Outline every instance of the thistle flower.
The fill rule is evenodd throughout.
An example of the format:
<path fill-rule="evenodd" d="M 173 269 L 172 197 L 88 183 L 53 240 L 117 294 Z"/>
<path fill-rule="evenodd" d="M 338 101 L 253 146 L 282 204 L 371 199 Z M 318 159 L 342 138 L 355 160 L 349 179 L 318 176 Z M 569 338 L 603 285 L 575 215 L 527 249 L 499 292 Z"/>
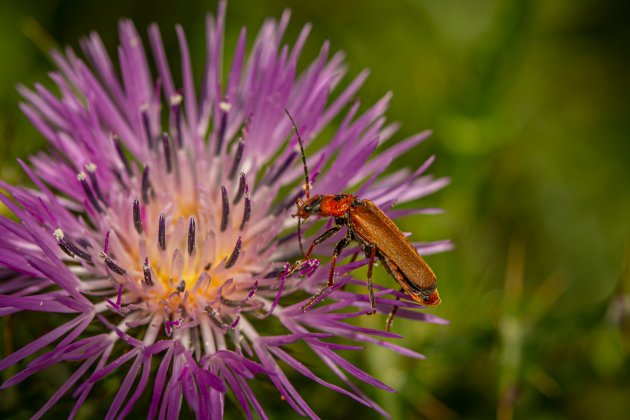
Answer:
<path fill-rule="evenodd" d="M 393 217 L 434 209 L 390 210 L 392 204 L 420 198 L 442 187 L 448 181 L 424 175 L 432 158 L 411 174 L 403 169 L 381 177 L 391 161 L 424 140 L 430 133 L 422 132 L 372 156 L 378 146 L 393 136 L 397 125 L 384 125 L 389 94 L 360 115 L 358 102 L 350 102 L 368 74 L 364 71 L 336 94 L 345 71 L 342 54 L 329 55 L 329 44 L 324 44 L 318 58 L 299 75 L 296 66 L 310 28 L 306 25 L 293 47 L 280 45 L 290 14 L 265 22 L 247 55 L 245 28 L 241 32 L 227 77 L 221 73 L 226 2 L 220 2 L 217 17 L 207 17 L 207 51 L 202 86 L 196 90 L 185 32 L 177 26 L 183 80 L 174 81 L 157 26 L 149 27 L 150 51 L 158 74 L 152 76 L 147 54 L 131 21 L 120 22 L 119 71 L 115 69 L 98 35 L 92 34 L 81 43 L 86 62 L 69 49 L 53 56 L 60 70 L 51 74 L 60 96 L 41 85 L 18 88 L 25 99 L 21 109 L 51 144 L 51 152 L 20 163 L 35 185 L 33 189 L 0 184 L 10 196 L 0 195 L 0 199 L 18 220 L 0 217 L 0 316 L 26 311 L 69 315 L 71 319 L 0 361 L 0 371 L 31 357 L 27 365 L 0 386 L 6 389 L 57 363 L 70 363 L 76 370 L 33 417 L 39 418 L 67 393 L 76 398 L 72 418 L 100 379 L 125 369 L 118 393 L 110 403 L 107 418 L 125 417 L 143 394 L 151 396 L 148 417 L 178 417 L 183 398 L 198 418 L 222 418 L 225 394 L 232 393 L 247 417 L 266 415 L 250 384 L 251 380 L 269 380 L 283 399 L 300 415 L 317 417 L 281 368 L 280 361 L 303 376 L 385 414 L 348 377 L 391 392 L 391 388 L 343 358 L 337 351 L 360 349 L 362 344 L 382 346 L 410 357 L 423 356 L 384 339 L 401 337 L 395 334 L 354 325 L 352 320 L 370 310 L 366 294 L 343 289 L 345 284 L 365 284 L 350 274 L 365 261 L 351 262 L 337 267 L 337 287 L 324 302 L 304 313 L 300 307 L 326 280 L 328 270 L 317 270 L 318 260 L 306 260 L 292 276 L 285 276 L 287 262 L 300 258 L 293 211 L 296 198 L 304 193 L 296 138 L 284 110 L 289 108 L 307 145 L 343 112 L 343 120 L 330 141 L 317 152 L 308 151 L 315 189 L 319 194 L 352 191 L 373 201 Z M 437 317 L 416 311 L 420 306 L 388 288 L 377 286 L 377 308 L 382 314 L 399 305 L 398 316 L 428 322 L 444 322 Z M 339 385 L 324 381 L 287 351 L 286 346 L 301 341 L 337 376 Z M 417 245 L 423 254 L 449 249 L 449 241 Z M 266 334 L 271 319 L 285 329 L 283 335 Z M 331 343 L 333 336 L 345 339 L 349 344 Z M 320 247 L 321 256 L 330 255 L 327 246 Z"/>

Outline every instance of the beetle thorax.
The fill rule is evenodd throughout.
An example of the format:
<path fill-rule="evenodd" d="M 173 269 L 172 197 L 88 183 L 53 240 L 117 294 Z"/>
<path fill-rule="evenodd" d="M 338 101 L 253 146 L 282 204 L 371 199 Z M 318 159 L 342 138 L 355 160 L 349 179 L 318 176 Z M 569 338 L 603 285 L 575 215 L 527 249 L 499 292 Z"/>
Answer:
<path fill-rule="evenodd" d="M 355 200 L 355 196 L 348 194 L 339 194 L 335 195 L 324 195 L 320 205 L 320 215 L 324 216 L 337 217 L 342 217 L 348 212 L 351 207 L 354 200 Z"/>

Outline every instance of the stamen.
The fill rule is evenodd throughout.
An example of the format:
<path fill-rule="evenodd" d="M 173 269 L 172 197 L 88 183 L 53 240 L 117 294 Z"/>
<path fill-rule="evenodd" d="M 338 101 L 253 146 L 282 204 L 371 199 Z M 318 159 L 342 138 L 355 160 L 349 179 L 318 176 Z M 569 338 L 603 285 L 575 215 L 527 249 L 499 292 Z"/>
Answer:
<path fill-rule="evenodd" d="M 165 321 L 165 331 L 166 335 L 170 337 L 172 335 L 173 331 L 174 328 L 178 328 L 181 324 L 183 320 L 184 319 L 180 319 L 176 321 Z"/>
<path fill-rule="evenodd" d="M 53 233 L 53 235 L 57 241 L 60 247 L 66 254 L 72 258 L 76 257 L 75 256 L 68 248 L 66 248 L 64 242 L 63 244 L 64 234 L 61 228 L 57 228 Z"/>
<path fill-rule="evenodd" d="M 165 221 L 165 214 L 161 212 L 159 219 L 158 241 L 158 245 L 160 250 L 164 251 L 166 248 L 166 243 L 165 232 L 166 228 Z"/>
<path fill-rule="evenodd" d="M 192 255 L 195 249 L 195 237 L 196 225 L 195 218 L 191 216 L 189 221 L 188 238 L 188 255 Z"/>
<path fill-rule="evenodd" d="M 164 151 L 165 161 L 168 175 L 169 174 L 170 174 L 172 170 L 171 152 L 170 147 L 170 139 L 168 133 L 164 132 L 162 136 L 162 142 Z"/>
<path fill-rule="evenodd" d="M 146 165 L 143 171 L 142 180 L 142 192 L 143 204 L 147 204 L 149 200 L 149 194 L 151 187 L 149 176 L 149 167 L 150 166 Z"/>
<path fill-rule="evenodd" d="M 122 298 L 123 285 L 121 283 L 118 288 L 116 302 L 111 301 L 110 299 L 106 298 L 105 301 L 110 304 L 111 307 L 117 311 L 120 311 Z"/>
<path fill-rule="evenodd" d="M 231 109 L 231 104 L 226 100 L 219 102 L 219 106 L 220 110 L 226 113 L 230 111 Z"/>
<path fill-rule="evenodd" d="M 221 226 L 220 228 L 221 232 L 225 231 L 227 227 L 229 215 L 230 210 L 229 205 L 228 197 L 226 188 L 223 186 L 221 186 L 222 200 L 222 213 Z"/>
<path fill-rule="evenodd" d="M 141 107 L 141 115 L 144 129 L 147 140 L 147 143 L 149 150 L 153 150 L 153 137 L 151 131 L 148 110 L 149 105 L 145 103 Z"/>
<path fill-rule="evenodd" d="M 153 286 L 152 276 L 151 273 L 151 269 L 149 263 L 148 257 L 146 257 L 144 262 L 143 269 L 144 278 L 145 282 L 148 286 Z"/>
<path fill-rule="evenodd" d="M 230 170 L 228 178 L 231 180 L 233 180 L 240 165 L 240 163 L 242 158 L 244 147 L 245 144 L 242 137 L 239 140 L 238 146 L 235 155 L 231 170 Z"/>
<path fill-rule="evenodd" d="M 92 163 L 85 164 L 85 168 L 88 173 L 91 183 L 98 198 L 103 204 L 107 206 L 107 203 L 101 191 L 99 186 L 98 179 L 95 173 L 97 168 L 96 164 Z"/>
<path fill-rule="evenodd" d="M 297 200 L 305 195 L 305 191 L 304 189 L 300 189 L 295 195 L 285 202 L 279 204 L 273 214 L 276 216 L 280 215 L 285 211 L 291 208 L 295 205 Z"/>
<path fill-rule="evenodd" d="M 226 262 L 224 267 L 227 269 L 231 268 L 236 262 L 240 254 L 242 241 L 240 235 L 233 250 L 233 251 L 231 255 L 227 261 Z"/>
<path fill-rule="evenodd" d="M 256 280 L 253 285 L 248 294 L 246 298 L 246 300 L 251 299 L 256 292 L 258 288 L 258 280 Z"/>
<path fill-rule="evenodd" d="M 240 320 L 240 315 L 237 315 L 234 321 L 229 325 L 229 329 L 234 329 L 238 324 Z"/>
<path fill-rule="evenodd" d="M 114 133 L 113 138 L 114 144 L 118 155 L 125 168 L 126 173 L 130 177 L 132 177 L 133 172 L 132 171 L 131 165 L 127 158 L 125 154 L 119 137 L 115 134 Z"/>
<path fill-rule="evenodd" d="M 142 234 L 143 230 L 141 221 L 140 210 L 140 203 L 138 197 L 135 197 L 133 203 L 133 215 L 134 225 L 136 230 L 138 234 Z"/>
<path fill-rule="evenodd" d="M 204 271 L 206 271 L 210 270 L 212 266 L 212 262 L 208 262 L 206 265 L 205 267 L 204 265 Z"/>
<path fill-rule="evenodd" d="M 300 274 L 307 277 L 311 277 L 318 268 L 321 262 L 317 259 L 312 258 L 301 262 L 296 264 L 295 271 L 300 271 Z"/>
<path fill-rule="evenodd" d="M 113 173 L 118 183 L 125 192 L 127 192 L 130 190 L 129 189 L 126 182 L 124 181 L 123 180 L 121 175 L 119 171 L 116 169 L 112 167 L 111 169 L 110 167 L 111 172 Z"/>
<path fill-rule="evenodd" d="M 291 152 L 285 159 L 280 166 L 276 172 L 266 183 L 267 185 L 271 185 L 275 183 L 281 175 L 283 175 L 285 171 L 289 168 L 291 164 L 297 155 L 297 153 L 295 152 Z"/>
<path fill-rule="evenodd" d="M 79 172 L 77 176 L 77 180 L 79 180 L 90 203 L 95 210 L 100 213 L 103 213 L 103 209 L 98 202 L 90 186 L 87 181 L 85 172 Z"/>
<path fill-rule="evenodd" d="M 228 323 L 223 320 L 217 310 L 210 306 L 208 306 L 204 309 L 211 319 L 215 324 L 218 327 L 225 330 L 235 328 L 241 318 L 238 315 L 233 323 Z"/>
<path fill-rule="evenodd" d="M 245 176 L 244 171 L 240 173 L 239 185 L 236 196 L 233 200 L 233 204 L 237 204 L 243 196 L 246 186 L 247 185 Z"/>
<path fill-rule="evenodd" d="M 106 233 L 104 243 L 104 248 L 103 252 L 106 254 L 108 253 L 109 243 L 110 232 L 109 229 Z"/>
<path fill-rule="evenodd" d="M 53 232 L 53 236 L 57 239 L 58 246 L 69 256 L 73 258 L 77 256 L 91 263 L 92 261 L 91 256 L 79 248 L 66 238 L 62 229 L 58 228 Z"/>
<path fill-rule="evenodd" d="M 171 104 L 171 110 L 174 115 L 176 136 L 178 148 L 183 148 L 183 142 L 181 126 L 181 110 L 182 96 L 179 94 L 177 94 L 172 96 L 170 100 Z"/>
<path fill-rule="evenodd" d="M 220 110 L 222 111 L 221 116 L 217 137 L 217 142 L 215 152 L 215 156 L 219 155 L 222 149 L 223 144 L 226 130 L 227 126 L 227 119 L 228 113 L 231 109 L 231 105 L 226 101 L 221 101 L 219 105 Z"/>
<path fill-rule="evenodd" d="M 116 274 L 123 275 L 127 272 L 125 270 L 116 264 L 105 252 L 100 252 L 100 256 L 104 261 L 107 267 Z"/>
<path fill-rule="evenodd" d="M 275 278 L 279 276 L 279 274 L 283 272 L 285 270 L 283 269 L 277 269 L 268 273 L 263 277 L 264 279 Z"/>
<path fill-rule="evenodd" d="M 242 222 L 239 229 L 242 231 L 245 227 L 250 219 L 251 213 L 251 201 L 250 197 L 247 186 L 246 189 L 244 206 L 244 210 Z"/>
<path fill-rule="evenodd" d="M 279 278 L 280 284 L 275 298 L 268 312 L 261 317 L 265 318 L 272 314 L 279 302 L 279 300 L 284 288 L 286 279 L 289 274 L 291 267 L 290 263 L 287 263 L 284 267 L 283 271 L 279 274 Z"/>
<path fill-rule="evenodd" d="M 221 295 L 220 298 L 221 303 L 227 306 L 232 307 L 242 307 L 246 305 L 256 292 L 258 288 L 258 281 L 256 280 L 245 299 L 239 300 L 232 300 L 228 299 Z"/>
<path fill-rule="evenodd" d="M 182 293 L 185 291 L 186 287 L 186 281 L 182 279 L 178 285 L 176 286 L 176 290 L 178 293 Z"/>

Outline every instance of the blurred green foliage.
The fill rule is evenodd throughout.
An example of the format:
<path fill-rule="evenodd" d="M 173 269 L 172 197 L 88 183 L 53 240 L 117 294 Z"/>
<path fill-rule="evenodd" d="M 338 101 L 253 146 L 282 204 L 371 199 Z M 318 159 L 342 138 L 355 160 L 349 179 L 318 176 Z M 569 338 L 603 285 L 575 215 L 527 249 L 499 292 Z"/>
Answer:
<path fill-rule="evenodd" d="M 452 321 L 449 326 L 439 326 L 397 321 L 395 329 L 405 336 L 401 344 L 427 354 L 428 361 L 409 360 L 373 347 L 355 356 L 369 371 L 400 391 L 396 394 L 368 391 L 396 418 L 625 418 L 630 411 L 630 236 L 630 176 L 629 99 L 630 3 L 589 0 L 449 0 L 229 1 L 227 44 L 229 53 L 243 24 L 252 36 L 266 16 L 278 16 L 287 6 L 294 12 L 286 40 L 293 40 L 306 21 L 315 24 L 302 65 L 315 55 L 324 39 L 330 39 L 334 50 L 346 50 L 351 76 L 368 66 L 372 73 L 360 95 L 365 104 L 373 103 L 388 89 L 395 93 L 388 117 L 403 123 L 398 139 L 430 127 L 436 132 L 429 141 L 396 162 L 402 166 L 416 166 L 433 152 L 439 157 L 431 172 L 453 178 L 449 187 L 418 204 L 446 208 L 444 215 L 405 218 L 399 224 L 417 240 L 454 239 L 456 250 L 427 258 L 438 275 L 443 305 L 431 311 Z M 172 2 L 155 0 L 94 2 L 76 0 L 33 1 L 4 0 L 0 6 L 0 178 L 10 182 L 27 182 L 15 159 L 45 148 L 45 142 L 19 111 L 15 84 L 49 83 L 46 75 L 53 67 L 45 51 L 58 45 L 77 47 L 79 38 L 95 29 L 112 53 L 115 49 L 117 20 L 126 15 L 142 30 L 151 22 L 159 22 L 171 57 L 178 57 L 173 27 L 178 21 L 186 27 L 194 57 L 203 57 L 203 13 L 215 11 L 215 1 Z M 24 418 L 49 397 L 73 366 L 61 365 L 1 394 L 0 409 L 3 418 Z M 299 388 L 323 417 L 377 416 L 354 402 L 296 377 Z M 27 332 L 14 333 L 24 324 L 36 334 L 50 327 L 36 317 L 19 315 L 3 321 L 3 353 L 26 344 Z M 102 416 L 106 407 L 97 400 L 110 401 L 119 382 L 112 380 L 95 389 L 95 396 L 80 417 Z M 291 413 L 283 403 L 270 401 L 272 419 Z M 52 411 L 51 418 L 67 414 L 73 402 L 68 397 Z M 381 328 L 384 320 L 373 316 L 360 321 Z M 239 417 L 233 405 L 228 404 L 228 417 Z M 378 269 L 382 284 L 394 283 Z M 274 396 L 264 384 L 259 391 Z"/>

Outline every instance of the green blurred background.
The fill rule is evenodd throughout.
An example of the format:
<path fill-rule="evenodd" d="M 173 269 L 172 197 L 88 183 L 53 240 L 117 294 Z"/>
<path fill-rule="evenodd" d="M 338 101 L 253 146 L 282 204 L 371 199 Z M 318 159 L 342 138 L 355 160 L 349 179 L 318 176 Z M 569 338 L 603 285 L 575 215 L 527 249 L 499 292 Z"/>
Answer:
<path fill-rule="evenodd" d="M 402 344 L 428 355 L 428 361 L 414 361 L 370 346 L 353 359 L 400 392 L 396 394 L 367 390 L 395 418 L 625 418 L 630 412 L 630 188 L 630 80 L 627 76 L 630 57 L 630 3 L 589 0 L 499 0 L 229 1 L 226 52 L 231 50 L 242 24 L 253 34 L 266 16 L 278 17 L 285 7 L 294 11 L 286 40 L 293 41 L 304 23 L 315 24 L 302 65 L 315 56 L 323 40 L 330 39 L 334 50 L 346 50 L 351 76 L 368 66 L 372 73 L 360 94 L 365 103 L 375 102 L 387 89 L 395 93 L 388 117 L 403 124 L 397 139 L 431 127 L 436 135 L 396 163 L 402 166 L 416 166 L 433 152 L 438 158 L 431 172 L 453 178 L 450 187 L 415 205 L 444 207 L 445 215 L 403 218 L 399 224 L 417 240 L 454 239 L 456 250 L 427 258 L 438 275 L 443 305 L 430 311 L 452 321 L 447 327 L 398 321 L 394 330 L 405 335 Z M 111 53 L 115 50 L 117 19 L 131 17 L 145 36 L 149 22 L 159 22 L 171 58 L 178 57 L 173 27 L 178 21 L 186 27 L 194 57 L 203 57 L 203 14 L 216 9 L 215 1 L 158 1 L 2 0 L 0 11 L 0 174 L 3 181 L 26 182 L 15 160 L 46 146 L 43 139 L 19 112 L 15 84 L 45 81 L 52 65 L 45 51 L 57 45 L 77 47 L 79 38 L 96 29 Z M 0 395 L 2 417 L 23 418 L 43 404 L 73 366 L 60 366 Z M 378 417 L 356 403 L 294 376 L 300 390 L 323 418 Z M 102 416 L 119 383 L 115 379 L 96 389 L 96 401 L 88 404 L 80 417 Z M 5 333 L 22 325 L 39 325 L 34 330 L 52 328 L 39 318 L 19 317 L 4 322 L 3 352 L 27 344 Z M 272 419 L 292 415 L 280 401 L 267 402 Z M 51 419 L 68 413 L 73 401 L 68 397 L 52 411 Z M 361 319 L 364 324 L 382 328 L 383 318 Z M 227 404 L 227 417 L 241 417 L 233 404 Z M 393 282 L 379 269 L 379 281 L 393 286 Z M 317 371 L 316 361 L 305 353 L 306 362 Z M 261 395 L 275 395 L 263 386 Z"/>

